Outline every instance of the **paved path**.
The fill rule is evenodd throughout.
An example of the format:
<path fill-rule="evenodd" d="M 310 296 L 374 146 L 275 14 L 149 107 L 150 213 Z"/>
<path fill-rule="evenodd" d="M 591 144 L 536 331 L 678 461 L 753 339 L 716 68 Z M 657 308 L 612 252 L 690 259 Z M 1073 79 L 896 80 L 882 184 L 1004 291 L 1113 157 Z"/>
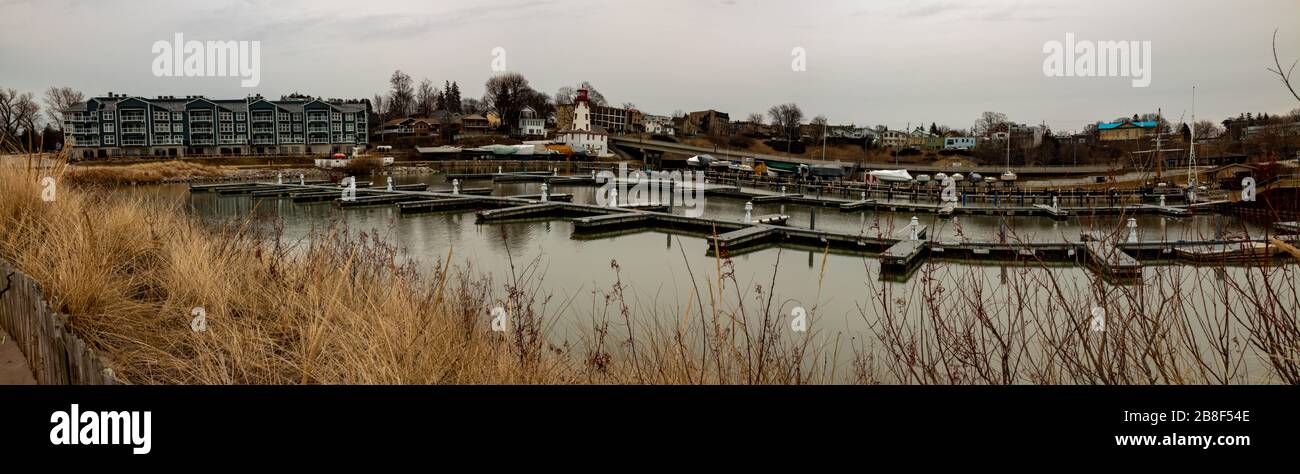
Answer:
<path fill-rule="evenodd" d="M 35 383 L 32 373 L 24 356 L 16 343 L 4 330 L 0 328 L 0 385 L 34 385 Z"/>

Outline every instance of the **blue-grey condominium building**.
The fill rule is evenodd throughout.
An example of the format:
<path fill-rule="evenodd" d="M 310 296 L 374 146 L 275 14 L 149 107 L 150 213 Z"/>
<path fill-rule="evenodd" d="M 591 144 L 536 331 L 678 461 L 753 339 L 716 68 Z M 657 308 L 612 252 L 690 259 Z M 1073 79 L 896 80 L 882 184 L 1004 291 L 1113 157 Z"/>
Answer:
<path fill-rule="evenodd" d="M 329 100 L 292 96 L 278 100 L 268 100 L 256 95 L 241 99 L 208 99 L 202 96 L 148 98 L 109 93 L 107 97 L 96 97 L 73 107 L 65 113 L 65 131 L 70 140 L 73 159 L 139 156 L 170 157 L 205 155 L 321 154 L 351 151 L 353 147 L 365 147 L 367 143 L 367 104 L 360 101 Z"/>

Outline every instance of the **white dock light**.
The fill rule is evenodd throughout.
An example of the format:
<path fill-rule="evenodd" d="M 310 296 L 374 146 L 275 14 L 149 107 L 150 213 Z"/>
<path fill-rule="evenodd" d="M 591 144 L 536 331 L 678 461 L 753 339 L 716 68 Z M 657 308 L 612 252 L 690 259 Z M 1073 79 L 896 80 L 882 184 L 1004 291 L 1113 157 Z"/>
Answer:
<path fill-rule="evenodd" d="M 1166 207 L 1166 198 L 1164 195 L 1160 195 L 1159 198 L 1159 206 L 1162 207 Z"/>
<path fill-rule="evenodd" d="M 618 193 L 617 188 L 611 187 L 609 191 L 610 198 L 609 203 L 610 207 L 618 208 Z"/>
<path fill-rule="evenodd" d="M 745 222 L 752 222 L 752 215 L 753 205 L 752 201 L 748 201 L 745 205 Z"/>
<path fill-rule="evenodd" d="M 914 241 L 919 239 L 919 219 L 915 216 L 913 216 L 910 221 L 909 225 L 910 231 L 910 239 Z"/>
<path fill-rule="evenodd" d="M 277 185 L 283 184 L 283 180 L 282 175 L 281 173 L 277 173 Z"/>
<path fill-rule="evenodd" d="M 548 184 L 544 182 L 541 185 L 541 201 L 545 202 L 549 200 Z"/>
<path fill-rule="evenodd" d="M 1127 226 L 1129 230 L 1128 241 L 1130 243 L 1138 243 L 1137 228 L 1138 226 L 1135 218 L 1127 218 Z"/>
<path fill-rule="evenodd" d="M 460 194 L 460 187 L 459 180 L 454 178 L 452 183 L 453 185 L 453 194 Z"/>
<path fill-rule="evenodd" d="M 305 178 L 303 174 L 300 174 L 299 177 L 299 184 L 301 185 L 305 185 Z"/>

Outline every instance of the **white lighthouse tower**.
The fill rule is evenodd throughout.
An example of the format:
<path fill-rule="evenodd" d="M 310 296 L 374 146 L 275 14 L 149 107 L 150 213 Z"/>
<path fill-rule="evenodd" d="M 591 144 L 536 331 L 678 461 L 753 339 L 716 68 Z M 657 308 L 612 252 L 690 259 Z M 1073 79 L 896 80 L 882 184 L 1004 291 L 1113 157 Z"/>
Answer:
<path fill-rule="evenodd" d="M 608 139 L 607 133 L 602 127 L 591 124 L 591 111 L 587 89 L 579 89 L 574 99 L 574 116 L 571 126 L 559 132 L 557 138 L 576 151 L 584 152 L 593 156 L 604 156 L 608 155 L 607 147 Z"/>

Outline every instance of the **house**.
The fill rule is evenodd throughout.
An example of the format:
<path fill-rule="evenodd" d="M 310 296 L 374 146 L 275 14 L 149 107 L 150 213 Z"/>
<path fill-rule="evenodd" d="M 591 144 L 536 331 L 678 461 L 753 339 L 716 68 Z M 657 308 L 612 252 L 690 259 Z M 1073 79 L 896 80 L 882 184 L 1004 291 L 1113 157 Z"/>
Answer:
<path fill-rule="evenodd" d="M 484 135 L 488 134 L 490 127 L 490 123 L 488 118 L 482 115 L 475 114 L 459 116 L 458 120 L 460 124 L 460 129 L 463 134 L 470 135 Z"/>
<path fill-rule="evenodd" d="M 587 89 L 579 89 L 574 100 L 573 119 L 571 125 L 557 133 L 557 139 L 574 150 L 594 156 L 608 156 L 608 134 L 604 127 L 592 124 L 592 110 L 589 104 L 588 93 Z"/>
<path fill-rule="evenodd" d="M 696 135 L 700 134 L 713 135 L 726 135 L 731 133 L 729 114 L 709 109 L 711 110 L 700 111 L 688 113 L 684 118 L 680 133 L 686 135 Z"/>
<path fill-rule="evenodd" d="M 900 148 L 907 146 L 909 135 L 905 132 L 897 130 L 885 130 L 881 135 L 881 142 L 885 147 Z"/>
<path fill-rule="evenodd" d="M 951 137 L 944 137 L 944 144 L 943 148 L 949 150 L 969 150 L 975 148 L 977 143 L 976 137 L 961 136 Z"/>
<path fill-rule="evenodd" d="M 64 125 L 73 157 L 81 159 L 116 156 L 136 156 L 175 157 L 199 155 L 288 154 L 321 154 L 348 151 L 368 143 L 366 103 L 358 100 L 323 99 L 300 96 L 283 97 L 279 100 L 268 100 L 257 94 L 243 99 L 208 99 L 202 96 L 160 96 L 155 99 L 110 93 L 72 106 L 65 112 Z"/>
<path fill-rule="evenodd" d="M 1154 136 L 1158 127 L 1158 121 L 1136 121 L 1125 120 L 1117 122 L 1102 123 L 1097 126 L 1100 141 L 1134 140 Z"/>
<path fill-rule="evenodd" d="M 653 115 L 644 115 L 641 121 L 642 129 L 645 133 L 671 136 L 674 134 L 672 118 L 667 116 Z"/>
<path fill-rule="evenodd" d="M 545 119 L 539 116 L 535 109 L 529 106 L 525 106 L 520 112 L 520 117 L 517 128 L 518 132 L 521 136 L 534 138 L 545 136 Z"/>
<path fill-rule="evenodd" d="M 1232 163 L 1223 165 L 1204 172 L 1205 178 L 1208 178 L 1208 182 L 1217 183 L 1221 188 L 1228 189 L 1241 189 L 1242 185 L 1242 180 L 1247 177 L 1253 177 L 1258 180 L 1263 178 L 1261 175 L 1261 168 L 1255 164 L 1239 163 Z"/>

